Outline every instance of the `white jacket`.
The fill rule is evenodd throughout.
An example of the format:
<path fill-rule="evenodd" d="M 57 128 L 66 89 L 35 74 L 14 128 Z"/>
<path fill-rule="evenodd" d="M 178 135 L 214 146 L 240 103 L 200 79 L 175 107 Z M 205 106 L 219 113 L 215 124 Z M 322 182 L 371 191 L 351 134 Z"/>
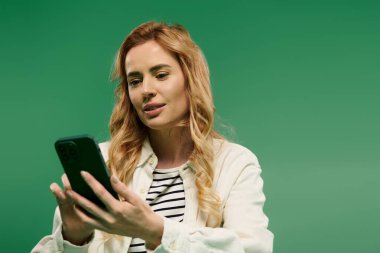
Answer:
<path fill-rule="evenodd" d="M 225 141 L 215 140 L 214 145 L 215 158 L 214 162 L 215 174 L 213 187 L 221 198 L 223 211 L 223 220 L 222 227 L 218 228 L 206 227 L 207 217 L 202 216 L 198 210 L 197 191 L 194 178 L 193 169 L 180 169 L 180 175 L 183 180 L 185 191 L 185 212 L 184 221 L 180 223 L 164 218 L 164 230 L 161 245 L 154 250 L 147 252 L 162 253 L 206 253 L 210 252 L 227 253 L 271 253 L 273 248 L 273 234 L 267 229 L 268 219 L 262 210 L 265 200 L 263 192 L 263 181 L 260 175 L 261 169 L 256 156 L 250 151 L 242 146 Z M 71 253 L 111 253 L 120 252 L 127 253 L 132 238 L 109 234 L 96 230 L 93 238 L 89 244 L 82 246 L 76 246 L 67 241 L 63 240 L 61 230 L 61 220 L 58 207 L 55 213 L 52 234 L 41 239 L 31 253 L 54 253 L 58 252 Z M 152 182 L 152 173 L 157 164 L 157 158 L 150 145 L 149 141 L 144 141 L 141 157 L 129 187 L 144 200 Z M 103 156 L 107 161 L 109 142 L 100 144 Z"/>

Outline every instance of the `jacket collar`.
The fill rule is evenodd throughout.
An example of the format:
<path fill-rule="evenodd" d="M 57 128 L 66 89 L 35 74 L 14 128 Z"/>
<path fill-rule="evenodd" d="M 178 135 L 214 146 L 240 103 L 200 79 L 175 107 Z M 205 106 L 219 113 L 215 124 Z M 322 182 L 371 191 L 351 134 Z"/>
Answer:
<path fill-rule="evenodd" d="M 157 160 L 158 160 L 152 148 L 148 137 L 146 137 L 143 143 L 142 147 L 141 154 L 137 167 L 142 167 L 145 163 L 150 162 L 151 162 L 151 166 L 153 166 L 153 169 L 157 164 Z M 189 168 L 193 169 L 192 166 L 192 165 L 188 160 L 183 166 L 183 168 Z"/>
<path fill-rule="evenodd" d="M 149 141 L 149 139 L 148 137 L 144 140 L 141 152 L 141 155 L 139 161 L 137 165 L 137 167 L 139 167 L 146 163 L 151 157 L 155 155 Z"/>

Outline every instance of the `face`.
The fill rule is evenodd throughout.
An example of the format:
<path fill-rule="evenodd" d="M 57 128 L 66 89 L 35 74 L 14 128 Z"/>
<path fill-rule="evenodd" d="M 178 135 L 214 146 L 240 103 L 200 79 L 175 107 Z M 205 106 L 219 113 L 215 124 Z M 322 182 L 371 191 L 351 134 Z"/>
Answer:
<path fill-rule="evenodd" d="M 189 111 L 189 105 L 185 90 L 185 79 L 179 63 L 173 55 L 162 47 L 156 42 L 152 40 L 132 48 L 127 54 L 125 60 L 129 95 L 130 100 L 134 107 L 141 121 L 148 127 L 152 129 L 168 129 L 177 126 L 187 115 Z"/>

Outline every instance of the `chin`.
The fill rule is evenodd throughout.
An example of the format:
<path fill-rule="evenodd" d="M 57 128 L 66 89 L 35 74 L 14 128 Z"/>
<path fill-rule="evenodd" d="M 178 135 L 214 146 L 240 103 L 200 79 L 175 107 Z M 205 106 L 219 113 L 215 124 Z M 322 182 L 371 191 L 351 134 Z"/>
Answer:
<path fill-rule="evenodd" d="M 166 130 L 177 127 L 184 126 L 180 123 L 184 121 L 180 120 L 182 121 L 170 121 L 170 122 L 158 120 L 156 121 L 153 119 L 147 121 L 146 122 L 145 120 L 144 125 L 153 130 Z"/>

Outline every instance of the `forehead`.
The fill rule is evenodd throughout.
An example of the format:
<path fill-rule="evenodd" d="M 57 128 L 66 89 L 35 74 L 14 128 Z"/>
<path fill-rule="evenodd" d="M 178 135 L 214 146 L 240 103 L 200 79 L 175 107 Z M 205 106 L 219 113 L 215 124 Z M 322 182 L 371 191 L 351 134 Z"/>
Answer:
<path fill-rule="evenodd" d="M 174 55 L 159 45 L 156 41 L 152 40 L 131 48 L 127 54 L 125 60 L 125 64 L 127 73 L 133 71 L 142 71 L 158 64 L 165 64 L 169 65 L 173 67 L 179 66 L 179 65 Z"/>

